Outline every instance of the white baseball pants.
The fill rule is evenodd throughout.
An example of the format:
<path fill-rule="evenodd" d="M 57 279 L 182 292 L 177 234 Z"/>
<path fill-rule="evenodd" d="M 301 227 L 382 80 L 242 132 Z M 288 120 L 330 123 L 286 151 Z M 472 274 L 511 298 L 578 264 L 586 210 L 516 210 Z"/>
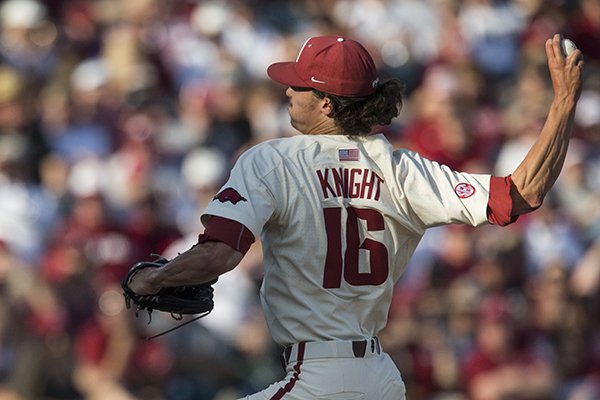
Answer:
<path fill-rule="evenodd" d="M 378 339 L 372 338 L 366 340 L 352 341 L 305 342 L 293 345 L 284 351 L 283 356 L 287 374 L 284 380 L 277 382 L 261 392 L 245 397 L 244 400 L 305 400 L 309 399 L 322 400 L 405 400 L 405 386 L 397 368 L 389 356 L 381 350 Z"/>

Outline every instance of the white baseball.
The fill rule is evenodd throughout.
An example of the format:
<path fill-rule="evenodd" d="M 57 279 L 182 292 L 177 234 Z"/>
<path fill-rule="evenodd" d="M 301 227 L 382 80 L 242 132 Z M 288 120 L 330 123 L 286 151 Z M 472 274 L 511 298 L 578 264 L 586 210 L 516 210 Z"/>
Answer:
<path fill-rule="evenodd" d="M 563 53 L 567 58 L 575 49 L 576 51 L 577 47 L 574 42 L 569 39 L 565 38 L 564 37 L 561 41 L 561 48 L 563 52 Z"/>

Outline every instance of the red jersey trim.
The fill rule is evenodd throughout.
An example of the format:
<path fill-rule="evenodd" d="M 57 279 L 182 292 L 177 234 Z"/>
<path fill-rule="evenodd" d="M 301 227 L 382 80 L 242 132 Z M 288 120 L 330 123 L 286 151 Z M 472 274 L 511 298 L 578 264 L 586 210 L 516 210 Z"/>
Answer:
<path fill-rule="evenodd" d="M 255 239 L 251 231 L 242 224 L 236 221 L 222 217 L 216 216 L 211 216 L 208 220 L 205 230 L 199 237 L 198 243 L 202 243 L 208 241 L 216 241 L 225 243 L 237 251 L 246 254 Z"/>
<path fill-rule="evenodd" d="M 487 211 L 488 221 L 493 224 L 505 226 L 514 222 L 518 219 L 518 216 L 512 216 L 513 201 L 511 195 L 511 189 L 513 185 L 512 180 L 510 175 L 503 177 L 492 176 L 490 182 L 489 198 L 488 202 Z"/>

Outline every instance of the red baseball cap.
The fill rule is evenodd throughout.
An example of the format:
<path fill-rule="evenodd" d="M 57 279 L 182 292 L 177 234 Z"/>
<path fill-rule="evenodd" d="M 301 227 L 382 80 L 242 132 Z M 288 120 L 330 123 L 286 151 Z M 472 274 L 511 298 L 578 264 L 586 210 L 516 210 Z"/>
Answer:
<path fill-rule="evenodd" d="M 319 36 L 310 38 L 304 43 L 295 62 L 279 62 L 270 65 L 267 70 L 269 77 L 275 81 L 288 86 L 311 88 L 330 94 L 348 97 L 357 97 L 368 96 L 374 92 L 379 82 L 378 74 L 373 60 L 368 52 L 361 44 L 356 41 L 337 36 Z"/>

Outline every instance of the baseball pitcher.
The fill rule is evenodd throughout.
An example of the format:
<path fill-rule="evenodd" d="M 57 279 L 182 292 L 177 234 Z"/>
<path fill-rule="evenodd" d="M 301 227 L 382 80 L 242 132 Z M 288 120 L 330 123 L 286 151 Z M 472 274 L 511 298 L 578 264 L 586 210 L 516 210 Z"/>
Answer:
<path fill-rule="evenodd" d="M 262 142 L 243 154 L 232 169 L 229 179 L 207 208 L 201 220 L 206 228 L 194 247 L 159 268 L 146 268 L 133 276 L 128 286 L 139 295 L 155 294 L 164 288 L 209 282 L 236 266 L 257 236 L 263 240 L 265 274 L 261 290 L 262 305 L 272 337 L 280 344 L 287 375 L 280 381 L 245 399 L 396 400 L 405 398 L 405 388 L 400 373 L 376 337 L 385 326 L 394 286 L 427 228 L 447 224 L 510 224 L 520 215 L 537 209 L 560 173 L 568 146 L 576 104 L 581 90 L 583 56 L 578 49 L 567 57 L 561 51 L 559 34 L 544 44 L 555 95 L 546 121 L 535 144 L 512 175 L 503 177 L 457 172 L 408 150 L 394 149 L 382 134 L 372 133 L 374 127 L 389 124 L 401 112 L 403 87 L 396 79 L 381 81 L 371 56 L 361 44 L 348 38 L 335 36 L 312 37 L 304 43 L 295 61 L 272 64 L 267 71 L 272 80 L 287 86 L 288 107 L 291 123 L 302 135 Z"/>

